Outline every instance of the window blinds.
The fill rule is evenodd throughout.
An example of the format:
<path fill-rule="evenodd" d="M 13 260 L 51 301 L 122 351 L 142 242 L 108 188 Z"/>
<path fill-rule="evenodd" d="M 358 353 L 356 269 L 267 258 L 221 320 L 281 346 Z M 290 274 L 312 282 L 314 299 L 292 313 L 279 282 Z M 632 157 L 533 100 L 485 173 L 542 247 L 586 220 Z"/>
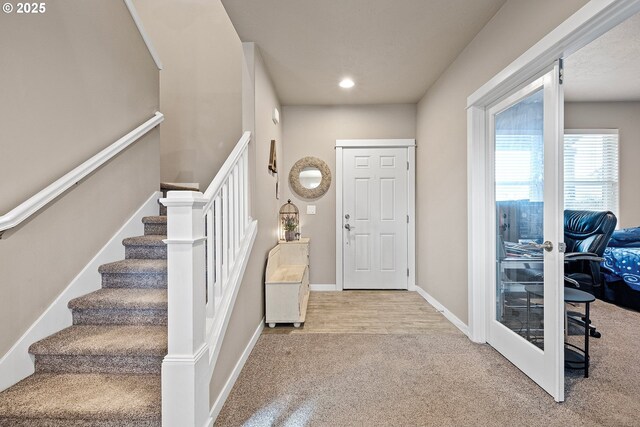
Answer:
<path fill-rule="evenodd" d="M 618 130 L 566 130 L 564 140 L 564 196 L 566 209 L 611 211 L 618 216 L 619 204 L 619 173 Z"/>
<path fill-rule="evenodd" d="M 566 209 L 587 210 L 609 210 L 618 216 L 619 206 L 619 178 L 618 130 L 566 130 L 564 140 L 564 196 Z M 496 201 L 518 200 L 543 201 L 542 137 L 531 132 L 518 135 L 508 132 L 495 135 L 495 167 Z"/>
<path fill-rule="evenodd" d="M 496 201 L 521 200 L 542 201 L 543 195 L 543 164 L 542 160 L 543 152 L 543 141 L 541 135 L 537 135 L 533 132 L 518 135 L 509 133 L 495 135 L 495 181 Z"/>

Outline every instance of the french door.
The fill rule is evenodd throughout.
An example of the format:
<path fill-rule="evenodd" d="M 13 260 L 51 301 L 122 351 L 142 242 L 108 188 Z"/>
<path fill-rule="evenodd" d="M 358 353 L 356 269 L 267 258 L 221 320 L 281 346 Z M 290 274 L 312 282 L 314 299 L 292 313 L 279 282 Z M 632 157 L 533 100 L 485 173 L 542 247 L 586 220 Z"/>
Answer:
<path fill-rule="evenodd" d="M 490 164 L 488 182 L 492 203 L 489 229 L 494 231 L 490 243 L 494 276 L 487 300 L 488 306 L 487 342 L 507 358 L 558 401 L 564 401 L 564 362 L 563 199 L 562 141 L 563 129 L 563 96 L 560 78 L 560 64 L 556 63 L 551 70 L 525 87 L 509 95 L 488 110 L 488 141 L 494 146 L 488 150 Z"/>

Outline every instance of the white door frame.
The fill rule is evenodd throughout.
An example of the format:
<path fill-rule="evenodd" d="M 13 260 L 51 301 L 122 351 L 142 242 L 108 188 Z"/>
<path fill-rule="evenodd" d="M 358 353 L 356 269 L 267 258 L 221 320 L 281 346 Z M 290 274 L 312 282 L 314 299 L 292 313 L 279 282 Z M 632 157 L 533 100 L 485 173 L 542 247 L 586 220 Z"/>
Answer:
<path fill-rule="evenodd" d="M 476 91 L 467 99 L 467 131 L 468 245 L 468 299 L 469 337 L 473 342 L 486 343 L 487 327 L 490 318 L 486 305 L 486 299 L 491 287 L 491 282 L 493 261 L 489 257 L 489 247 L 492 237 L 488 216 L 493 207 L 488 205 L 487 181 L 488 165 L 487 160 L 491 146 L 486 126 L 488 113 L 488 107 L 506 95 L 542 74 L 553 62 L 578 50 L 622 22 L 640 11 L 640 0 L 592 0 Z"/>
<path fill-rule="evenodd" d="M 415 169 L 415 139 L 354 139 L 352 140 L 336 140 L 336 214 L 336 290 L 341 292 L 344 288 L 343 277 L 343 248 L 342 244 L 343 236 L 343 213 L 343 150 L 350 148 L 406 148 L 408 165 L 407 176 L 408 189 L 407 210 L 409 216 L 407 241 L 408 267 L 409 271 L 407 284 L 409 290 L 415 290 L 416 286 L 415 281 Z"/>

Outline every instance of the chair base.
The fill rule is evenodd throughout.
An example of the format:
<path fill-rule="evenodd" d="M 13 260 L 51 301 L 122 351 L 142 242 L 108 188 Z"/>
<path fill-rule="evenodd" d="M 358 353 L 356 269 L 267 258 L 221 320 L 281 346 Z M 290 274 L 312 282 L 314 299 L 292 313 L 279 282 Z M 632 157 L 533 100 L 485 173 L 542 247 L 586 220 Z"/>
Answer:
<path fill-rule="evenodd" d="M 571 316 L 572 315 L 568 316 L 569 320 L 582 327 L 585 327 L 586 324 L 585 319 L 583 316 Z M 596 338 L 601 338 L 601 334 L 597 329 L 595 325 L 589 323 L 588 327 L 590 336 Z"/>

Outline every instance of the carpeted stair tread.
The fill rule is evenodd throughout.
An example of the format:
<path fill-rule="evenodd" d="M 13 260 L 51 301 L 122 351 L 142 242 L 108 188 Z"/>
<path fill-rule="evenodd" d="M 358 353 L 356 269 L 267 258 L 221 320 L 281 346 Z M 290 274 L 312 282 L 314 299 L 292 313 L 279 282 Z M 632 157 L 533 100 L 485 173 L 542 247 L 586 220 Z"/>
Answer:
<path fill-rule="evenodd" d="M 123 260 L 101 265 L 98 270 L 100 274 L 116 274 L 121 273 L 132 274 L 167 273 L 167 261 L 164 259 L 127 259 Z"/>
<path fill-rule="evenodd" d="M 143 224 L 167 224 L 167 216 L 147 216 L 142 219 Z"/>
<path fill-rule="evenodd" d="M 167 238 L 165 235 L 143 235 L 141 236 L 129 237 L 124 239 L 122 243 L 125 246 L 157 246 L 161 247 L 166 246 L 163 240 Z"/>
<path fill-rule="evenodd" d="M 148 427 L 161 425 L 161 383 L 159 375 L 78 374 L 57 374 L 44 373 L 32 375 L 14 386 L 0 393 L 0 426 L 110 426 L 131 426 Z"/>
<path fill-rule="evenodd" d="M 73 300 L 69 301 L 68 308 L 76 310 L 99 309 L 117 309 L 142 310 L 146 309 L 167 310 L 167 289 L 147 289 L 125 288 L 104 288 Z"/>
<path fill-rule="evenodd" d="M 144 235 L 167 235 L 167 217 L 164 215 L 159 215 L 157 216 L 148 216 L 143 218 L 142 220 L 144 227 Z M 164 206 L 160 206 L 160 211 L 163 211 Z"/>
<path fill-rule="evenodd" d="M 29 352 L 35 355 L 59 355 L 82 356 L 92 355 L 113 356 L 164 356 L 167 352 L 167 326 L 147 325 L 142 326 L 134 325 L 74 325 L 31 345 Z"/>

